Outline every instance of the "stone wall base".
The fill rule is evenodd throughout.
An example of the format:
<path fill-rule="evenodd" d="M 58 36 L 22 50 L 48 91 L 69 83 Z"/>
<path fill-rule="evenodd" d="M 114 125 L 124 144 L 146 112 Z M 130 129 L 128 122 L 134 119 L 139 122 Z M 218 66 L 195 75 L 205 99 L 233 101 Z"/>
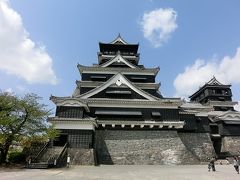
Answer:
<path fill-rule="evenodd" d="M 70 162 L 71 165 L 95 165 L 94 158 L 94 151 L 93 149 L 89 149 L 73 148 L 68 148 L 68 153 L 70 156 L 71 161 Z"/>
<path fill-rule="evenodd" d="M 240 141 L 240 136 L 226 136 L 222 138 L 222 141 L 221 152 L 229 152 L 231 154 L 235 155 L 240 153 L 240 145 L 239 147 Z"/>
<path fill-rule="evenodd" d="M 202 162 L 202 161 L 206 161 L 208 157 L 215 155 L 212 144 L 210 139 L 209 134 L 203 133 L 177 133 L 177 131 L 163 131 L 151 130 L 153 131 L 141 130 L 130 131 L 124 130 L 96 130 L 96 148 L 97 162 L 100 164 L 108 164 L 131 165 L 158 164 L 158 165 L 173 164 L 198 164 Z"/>
<path fill-rule="evenodd" d="M 193 156 L 201 162 L 207 162 L 209 161 L 208 157 L 209 158 L 216 156 L 214 148 L 210 137 L 209 133 L 178 133 L 179 136 L 182 142 L 188 151 L 190 151 Z"/>

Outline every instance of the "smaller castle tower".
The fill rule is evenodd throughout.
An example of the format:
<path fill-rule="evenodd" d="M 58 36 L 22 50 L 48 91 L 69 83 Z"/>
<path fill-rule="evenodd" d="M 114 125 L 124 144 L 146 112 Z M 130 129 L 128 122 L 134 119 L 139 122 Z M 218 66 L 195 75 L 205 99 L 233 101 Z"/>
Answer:
<path fill-rule="evenodd" d="M 190 96 L 189 97 L 191 102 L 198 102 L 204 105 L 209 105 L 213 106 L 214 110 L 218 111 L 222 111 L 233 110 L 233 106 L 238 103 L 237 102 L 233 102 L 232 99 L 232 95 L 231 88 L 230 90 L 231 85 L 227 85 L 220 83 L 213 75 L 213 78 L 208 82 L 200 88 L 200 89 Z"/>

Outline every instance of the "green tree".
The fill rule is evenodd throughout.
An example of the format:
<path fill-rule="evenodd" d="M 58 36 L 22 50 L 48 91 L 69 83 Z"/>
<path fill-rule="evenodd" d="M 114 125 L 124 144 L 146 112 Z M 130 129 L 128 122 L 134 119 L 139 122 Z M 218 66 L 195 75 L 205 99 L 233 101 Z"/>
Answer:
<path fill-rule="evenodd" d="M 20 142 L 19 141 L 24 138 L 29 138 L 37 136 L 42 136 L 46 135 L 50 132 L 52 132 L 51 127 L 49 130 L 49 126 L 46 120 L 48 115 L 50 115 L 50 111 L 46 109 L 46 105 L 40 103 L 41 98 L 35 94 L 27 94 L 22 97 L 17 96 L 13 94 L 1 92 L 0 95 L 0 152 L 1 150 L 0 164 L 6 162 L 7 157 L 9 149 L 14 141 Z"/>

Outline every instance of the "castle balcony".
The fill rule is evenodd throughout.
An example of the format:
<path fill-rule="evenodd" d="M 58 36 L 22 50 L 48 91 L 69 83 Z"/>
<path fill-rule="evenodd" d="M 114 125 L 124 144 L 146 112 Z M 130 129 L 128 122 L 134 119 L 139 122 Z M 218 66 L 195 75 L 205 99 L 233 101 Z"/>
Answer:
<path fill-rule="evenodd" d="M 104 58 L 112 58 L 119 52 L 105 52 L 101 53 L 103 52 L 98 52 L 98 56 L 102 56 Z M 137 54 L 132 53 L 128 53 L 120 52 L 121 55 L 125 58 L 134 58 L 132 57 L 138 58 L 140 55 L 140 53 L 135 53 Z"/>

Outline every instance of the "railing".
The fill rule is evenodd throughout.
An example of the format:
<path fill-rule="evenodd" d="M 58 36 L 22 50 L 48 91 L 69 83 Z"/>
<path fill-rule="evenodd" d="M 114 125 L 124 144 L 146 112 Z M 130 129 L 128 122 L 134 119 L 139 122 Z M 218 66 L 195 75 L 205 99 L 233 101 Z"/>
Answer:
<path fill-rule="evenodd" d="M 67 151 L 68 143 L 66 143 L 63 148 L 61 152 L 56 159 L 56 162 L 53 164 L 58 167 L 65 166 L 63 165 L 67 162 L 65 162 L 67 156 L 65 155 L 67 155 Z"/>
<path fill-rule="evenodd" d="M 45 150 L 46 152 L 48 145 L 49 147 L 50 142 L 46 143 L 43 147 L 38 153 L 35 157 L 32 157 L 32 162 L 37 162 L 38 158 L 42 155 L 43 155 L 44 152 L 45 154 Z"/>
<path fill-rule="evenodd" d="M 57 167 L 61 167 L 65 165 L 66 164 L 67 156 L 67 151 L 68 143 L 67 143 L 60 149 L 60 153 L 54 152 L 54 154 L 50 156 L 47 160 L 43 162 L 39 162 L 39 160 L 46 151 L 49 145 L 49 143 L 46 143 L 44 146 L 35 157 L 34 156 L 32 160 L 28 165 L 28 167 L 33 168 L 43 168 L 44 165 L 44 168 Z"/>

